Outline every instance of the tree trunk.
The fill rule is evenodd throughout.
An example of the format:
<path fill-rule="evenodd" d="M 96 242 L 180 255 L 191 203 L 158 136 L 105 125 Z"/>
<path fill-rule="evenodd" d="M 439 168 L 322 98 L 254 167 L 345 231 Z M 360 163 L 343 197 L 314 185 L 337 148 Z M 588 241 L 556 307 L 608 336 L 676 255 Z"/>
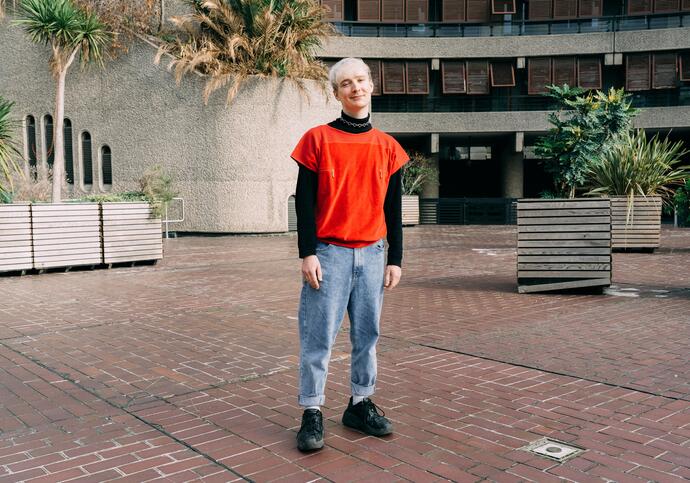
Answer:
<path fill-rule="evenodd" d="M 63 131 L 64 118 L 65 83 L 67 72 L 75 57 L 79 49 L 75 49 L 64 64 L 57 74 L 57 82 L 54 127 L 53 137 L 54 141 L 54 160 L 52 178 L 52 203 L 59 203 L 61 200 L 61 189 L 65 171 L 64 167 L 65 163 L 64 148 L 64 129 Z"/>

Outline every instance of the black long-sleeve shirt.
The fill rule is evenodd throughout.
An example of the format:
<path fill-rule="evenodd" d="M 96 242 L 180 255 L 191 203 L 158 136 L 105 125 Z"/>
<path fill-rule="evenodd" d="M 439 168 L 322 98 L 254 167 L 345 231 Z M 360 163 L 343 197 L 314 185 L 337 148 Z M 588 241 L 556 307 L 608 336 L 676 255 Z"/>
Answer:
<path fill-rule="evenodd" d="M 318 181 L 318 174 L 300 164 L 295 199 L 298 230 L 298 246 L 300 258 L 316 254 L 316 231 L 315 210 Z M 387 229 L 388 253 L 388 265 L 401 266 L 402 258 L 402 208 L 401 204 L 402 186 L 401 169 L 390 176 L 384 204 L 384 215 Z M 354 119 L 341 112 L 341 118 L 331 122 L 329 126 L 350 133 L 363 133 L 372 129 L 369 119 Z M 355 124 L 367 124 L 361 127 L 353 126 L 343 121 Z"/>

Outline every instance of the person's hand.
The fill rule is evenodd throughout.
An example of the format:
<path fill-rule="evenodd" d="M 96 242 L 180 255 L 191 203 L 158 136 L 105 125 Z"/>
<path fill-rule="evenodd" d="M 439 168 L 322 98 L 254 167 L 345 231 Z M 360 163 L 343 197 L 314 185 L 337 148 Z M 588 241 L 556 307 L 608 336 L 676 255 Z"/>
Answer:
<path fill-rule="evenodd" d="M 400 281 L 401 275 L 401 267 L 394 265 L 387 265 L 385 270 L 384 279 L 384 287 L 390 290 L 396 287 Z"/>
<path fill-rule="evenodd" d="M 320 262 L 316 255 L 305 256 L 302 262 L 302 275 L 312 288 L 318 290 L 320 286 L 319 282 L 323 280 Z"/>

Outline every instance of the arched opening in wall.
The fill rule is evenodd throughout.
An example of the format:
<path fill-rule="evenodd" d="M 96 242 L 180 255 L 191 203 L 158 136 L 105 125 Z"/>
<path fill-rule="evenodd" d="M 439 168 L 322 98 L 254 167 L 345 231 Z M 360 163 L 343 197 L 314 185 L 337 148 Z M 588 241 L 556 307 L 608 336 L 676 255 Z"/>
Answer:
<path fill-rule="evenodd" d="M 36 150 L 36 129 L 35 118 L 31 115 L 26 116 L 26 140 L 27 144 L 26 149 L 26 154 L 32 174 L 35 180 L 36 176 L 37 159 Z"/>
<path fill-rule="evenodd" d="M 65 171 L 66 179 L 68 184 L 74 184 L 74 168 L 73 151 L 72 128 L 72 124 L 70 119 L 66 118 L 65 117 L 63 126 L 65 159 Z"/>
<path fill-rule="evenodd" d="M 297 219 L 295 201 L 295 196 L 291 195 L 288 199 L 288 231 L 297 231 Z"/>
<path fill-rule="evenodd" d="M 51 115 L 46 114 L 43 119 L 44 144 L 46 152 L 46 158 L 49 168 L 52 169 L 54 162 L 54 144 L 53 119 Z"/>
<path fill-rule="evenodd" d="M 107 145 L 103 145 L 101 148 L 101 171 L 103 187 L 104 189 L 109 190 L 112 188 L 112 153 L 110 147 Z"/>
<path fill-rule="evenodd" d="M 83 131 L 81 138 L 81 145 L 83 180 L 83 186 L 91 186 L 93 183 L 93 170 L 91 136 L 89 132 Z"/>

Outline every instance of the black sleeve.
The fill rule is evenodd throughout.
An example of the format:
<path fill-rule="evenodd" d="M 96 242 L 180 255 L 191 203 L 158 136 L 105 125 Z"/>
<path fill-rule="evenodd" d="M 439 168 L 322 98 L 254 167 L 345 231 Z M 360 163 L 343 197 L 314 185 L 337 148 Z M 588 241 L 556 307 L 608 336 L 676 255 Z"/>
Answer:
<path fill-rule="evenodd" d="M 403 251 L 402 210 L 402 183 L 401 170 L 397 170 L 390 178 L 384 203 L 384 212 L 387 230 L 388 252 L 388 259 L 387 264 L 392 265 L 401 266 Z"/>
<path fill-rule="evenodd" d="M 316 233 L 315 210 L 318 179 L 317 173 L 308 169 L 300 164 L 296 189 L 295 200 L 295 205 L 297 218 L 299 258 L 303 258 L 316 253 L 316 246 L 317 242 Z"/>

